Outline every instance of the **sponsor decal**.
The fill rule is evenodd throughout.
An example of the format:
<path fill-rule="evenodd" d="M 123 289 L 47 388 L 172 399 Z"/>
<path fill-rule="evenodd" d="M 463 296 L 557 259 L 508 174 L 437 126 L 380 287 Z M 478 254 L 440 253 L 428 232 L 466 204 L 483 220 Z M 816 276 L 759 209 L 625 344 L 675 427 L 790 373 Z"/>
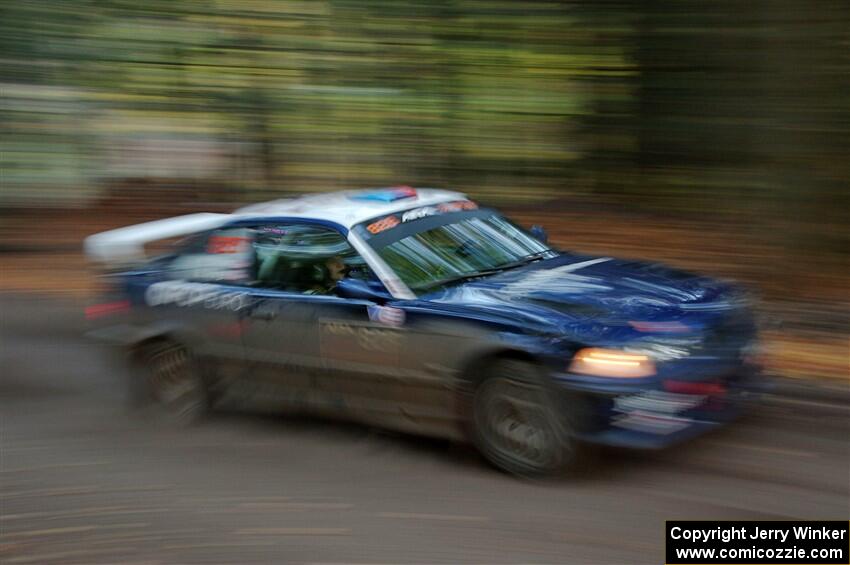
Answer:
<path fill-rule="evenodd" d="M 427 217 L 446 213 L 478 209 L 478 205 L 470 201 L 454 201 L 432 206 L 427 206 L 411 209 L 402 213 L 400 218 L 396 215 L 392 215 L 384 217 L 370 224 L 366 227 L 367 231 L 374 235 L 395 227 L 403 223 L 413 221 Z"/>
<path fill-rule="evenodd" d="M 266 234 L 281 235 L 285 235 L 289 233 L 289 230 L 278 226 L 261 226 L 259 229 L 260 232 Z"/>
<path fill-rule="evenodd" d="M 661 391 L 648 391 L 640 394 L 615 397 L 614 402 L 614 410 L 621 412 L 630 412 L 640 410 L 659 413 L 675 414 L 696 407 L 705 401 L 705 395 L 679 394 Z"/>
<path fill-rule="evenodd" d="M 478 205 L 471 201 L 452 201 L 454 202 L 443 203 L 438 205 L 437 208 L 440 213 L 445 213 L 469 210 L 478 210 Z"/>
<path fill-rule="evenodd" d="M 328 337 L 347 338 L 355 339 L 358 347 L 368 351 L 379 352 L 387 352 L 396 351 L 401 345 L 402 334 L 396 329 L 349 323 L 344 321 L 322 321 L 322 330 Z"/>
<path fill-rule="evenodd" d="M 406 222 L 415 220 L 434 215 L 438 214 L 438 208 L 430 206 L 425 206 L 427 207 L 418 208 L 407 211 L 403 213 L 402 218 L 402 222 Z"/>
<path fill-rule="evenodd" d="M 402 222 L 414 221 L 422 218 L 441 214 L 462 211 L 479 209 L 476 203 L 469 201 L 452 201 L 454 202 L 443 203 L 436 206 L 426 206 L 409 210 L 403 213 L 402 218 Z"/>
<path fill-rule="evenodd" d="M 614 398 L 614 411 L 620 413 L 613 417 L 611 422 L 613 426 L 653 434 L 665 435 L 679 431 L 686 428 L 692 424 L 693 420 L 679 414 L 704 403 L 706 399 L 705 395 L 679 394 L 661 391 L 648 391 L 638 394 L 621 396 Z"/>
<path fill-rule="evenodd" d="M 635 412 L 616 418 L 612 422 L 613 426 L 631 430 L 660 435 L 666 435 L 680 431 L 686 428 L 692 423 L 691 419 L 672 416 L 641 412 Z"/>
<path fill-rule="evenodd" d="M 219 286 L 211 284 L 176 281 L 167 281 L 153 284 L 145 290 L 145 301 L 148 306 L 175 305 L 180 307 L 199 306 L 210 309 L 238 311 L 248 305 L 248 293 L 223 289 Z"/>

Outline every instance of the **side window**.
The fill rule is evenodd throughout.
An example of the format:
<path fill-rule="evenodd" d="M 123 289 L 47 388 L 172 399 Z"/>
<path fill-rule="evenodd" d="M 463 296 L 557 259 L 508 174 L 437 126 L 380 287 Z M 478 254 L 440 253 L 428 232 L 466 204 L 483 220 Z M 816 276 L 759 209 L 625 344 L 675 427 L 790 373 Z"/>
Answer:
<path fill-rule="evenodd" d="M 369 279 L 374 277 L 368 267 L 340 233 L 332 229 L 310 224 L 275 224 L 257 227 L 253 245 L 256 273 L 256 286 L 310 294 L 333 294 L 337 282 L 347 275 Z"/>
<path fill-rule="evenodd" d="M 253 278 L 252 231 L 245 228 L 227 228 L 213 231 L 205 238 L 199 238 L 191 240 L 180 255 L 171 262 L 168 269 L 171 278 L 175 279 L 232 284 L 249 284 Z"/>

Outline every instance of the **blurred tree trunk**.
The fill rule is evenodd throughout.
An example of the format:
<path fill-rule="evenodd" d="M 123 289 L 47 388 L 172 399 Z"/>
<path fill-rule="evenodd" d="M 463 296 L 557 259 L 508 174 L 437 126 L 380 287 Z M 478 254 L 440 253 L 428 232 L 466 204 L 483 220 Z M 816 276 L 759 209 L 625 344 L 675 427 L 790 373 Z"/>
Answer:
<path fill-rule="evenodd" d="M 740 207 L 741 197 L 749 192 L 756 158 L 753 152 L 754 109 L 758 104 L 760 86 L 758 82 L 758 51 L 762 42 L 760 31 L 760 10 L 757 5 L 730 0 L 710 1 L 698 0 L 678 3 L 643 2 L 638 26 L 635 55 L 639 73 L 638 87 L 636 163 L 639 189 L 648 193 L 650 200 L 668 200 L 669 205 L 700 210 L 734 211 Z"/>
<path fill-rule="evenodd" d="M 786 258 L 813 268 L 812 258 L 826 256 L 817 250 L 846 251 L 850 248 L 846 227 L 850 196 L 846 182 L 850 177 L 850 137 L 847 125 L 850 121 L 850 104 L 847 97 L 850 90 L 850 60 L 847 49 L 850 39 L 850 3 L 843 2 L 792 0 L 764 0 L 758 4 L 762 11 L 766 40 L 760 63 L 764 97 L 759 102 L 757 109 L 764 122 L 758 133 L 757 148 L 764 178 L 770 191 L 763 223 L 766 233 L 785 250 Z M 788 261 L 777 267 L 777 274 L 787 275 Z"/>
<path fill-rule="evenodd" d="M 277 170 L 278 165 L 275 150 L 275 141 L 270 125 L 273 113 L 271 106 L 262 86 L 256 83 L 247 95 L 248 103 L 248 116 L 246 116 L 250 136 L 258 150 L 257 161 L 259 162 L 263 179 L 263 190 L 271 195 L 276 190 Z"/>

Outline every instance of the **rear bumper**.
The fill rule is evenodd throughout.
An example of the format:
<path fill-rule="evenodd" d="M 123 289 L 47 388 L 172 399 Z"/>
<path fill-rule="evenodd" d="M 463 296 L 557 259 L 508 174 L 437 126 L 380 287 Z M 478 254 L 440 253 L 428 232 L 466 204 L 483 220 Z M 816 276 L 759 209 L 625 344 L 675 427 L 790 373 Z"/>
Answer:
<path fill-rule="evenodd" d="M 767 387 L 757 367 L 740 364 L 735 371 L 685 380 L 657 377 L 626 382 L 619 379 L 593 379 L 567 374 L 556 375 L 556 380 L 570 396 L 580 398 L 584 408 L 584 421 L 579 423 L 578 439 L 594 444 L 641 449 L 661 449 L 689 440 L 724 425 L 745 413 Z"/>

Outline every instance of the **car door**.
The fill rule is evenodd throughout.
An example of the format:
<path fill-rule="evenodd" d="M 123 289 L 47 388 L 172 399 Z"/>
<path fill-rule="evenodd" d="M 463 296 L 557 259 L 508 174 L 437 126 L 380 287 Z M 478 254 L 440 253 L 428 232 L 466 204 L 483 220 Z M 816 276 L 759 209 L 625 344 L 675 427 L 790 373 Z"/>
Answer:
<path fill-rule="evenodd" d="M 242 383 L 251 394 L 253 406 L 304 410 L 310 410 L 316 407 L 314 344 L 310 338 L 312 315 L 311 306 L 303 300 L 301 275 L 310 266 L 305 251 L 309 244 L 313 227 L 307 224 L 271 222 L 248 225 L 252 234 L 253 274 L 250 305 L 241 313 L 242 330 L 241 335 L 245 361 L 248 368 L 248 384 Z"/>
<path fill-rule="evenodd" d="M 366 411 L 380 411 L 381 383 L 396 372 L 398 348 L 392 338 L 369 320 L 369 301 L 346 299 L 335 294 L 321 279 L 328 275 L 325 263 L 334 258 L 340 258 L 357 273 L 368 269 L 340 232 L 321 224 L 307 221 L 293 221 L 253 226 L 257 233 L 254 242 L 256 277 L 252 290 L 252 305 L 245 313 L 245 328 L 242 335 L 246 358 L 256 379 L 275 389 L 269 393 L 295 408 L 359 417 Z"/>
<path fill-rule="evenodd" d="M 315 324 L 319 370 L 316 383 L 317 388 L 326 399 L 328 409 L 342 411 L 345 415 L 376 424 L 392 426 L 403 416 L 398 406 L 396 390 L 399 380 L 399 359 L 404 329 L 378 322 L 374 313 L 380 306 L 368 300 L 350 299 L 337 296 L 315 297 L 313 304 L 313 319 Z"/>

